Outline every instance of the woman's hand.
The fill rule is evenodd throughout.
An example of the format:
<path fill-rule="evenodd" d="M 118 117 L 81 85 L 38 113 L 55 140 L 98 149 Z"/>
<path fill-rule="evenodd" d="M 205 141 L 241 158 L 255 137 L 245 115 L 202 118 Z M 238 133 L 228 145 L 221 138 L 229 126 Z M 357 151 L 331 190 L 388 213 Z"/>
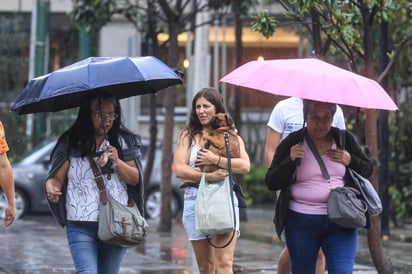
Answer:
<path fill-rule="evenodd" d="M 208 165 L 217 165 L 219 158 L 219 156 L 207 149 L 200 149 L 197 154 L 197 158 L 195 162 L 195 165 L 196 167 Z"/>
<path fill-rule="evenodd" d="M 16 208 L 15 203 L 12 203 L 12 201 L 8 201 L 8 202 L 7 206 L 5 210 L 4 221 L 5 226 L 7 227 L 11 225 L 12 225 L 15 220 L 16 216 Z"/>
<path fill-rule="evenodd" d="M 206 173 L 206 177 L 205 178 L 208 183 L 212 183 L 219 182 L 223 181 L 229 174 L 227 170 L 223 169 L 216 169 L 218 170 L 208 173 Z"/>
<path fill-rule="evenodd" d="M 45 187 L 47 195 L 48 200 L 52 203 L 58 203 L 59 199 L 62 194 L 61 190 L 65 181 L 67 174 L 68 169 L 70 164 L 68 160 L 66 160 L 53 177 L 49 178 L 46 182 Z"/>
<path fill-rule="evenodd" d="M 304 156 L 304 149 L 303 144 L 299 143 L 291 147 L 290 152 L 290 158 L 293 162 L 294 161 L 298 158 L 303 158 Z"/>
<path fill-rule="evenodd" d="M 47 196 L 48 200 L 52 203 L 58 203 L 59 199 L 59 198 L 62 194 L 61 190 L 62 186 L 62 185 L 59 181 L 54 178 L 51 178 L 46 181 L 46 188 Z"/>
<path fill-rule="evenodd" d="M 109 146 L 106 150 L 109 154 L 108 160 L 109 158 L 115 165 L 116 167 L 118 164 L 119 156 L 117 148 L 113 146 Z"/>
<path fill-rule="evenodd" d="M 344 150 L 336 149 L 331 149 L 326 152 L 326 155 L 331 158 L 332 161 L 340 163 L 348 167 L 351 161 L 351 156 L 348 151 Z"/>

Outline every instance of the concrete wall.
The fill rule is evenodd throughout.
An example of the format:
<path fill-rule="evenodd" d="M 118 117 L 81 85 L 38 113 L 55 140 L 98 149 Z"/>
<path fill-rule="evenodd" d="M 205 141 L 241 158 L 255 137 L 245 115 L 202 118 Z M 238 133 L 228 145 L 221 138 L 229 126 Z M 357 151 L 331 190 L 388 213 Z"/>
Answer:
<path fill-rule="evenodd" d="M 31 12 L 34 0 L 1 0 L 0 3 L 0 11 L 13 12 Z M 70 12 L 72 8 L 72 1 L 70 0 L 49 0 L 50 6 L 50 11 L 53 12 Z M 36 0 L 39 1 L 43 1 L 41 0 Z"/>

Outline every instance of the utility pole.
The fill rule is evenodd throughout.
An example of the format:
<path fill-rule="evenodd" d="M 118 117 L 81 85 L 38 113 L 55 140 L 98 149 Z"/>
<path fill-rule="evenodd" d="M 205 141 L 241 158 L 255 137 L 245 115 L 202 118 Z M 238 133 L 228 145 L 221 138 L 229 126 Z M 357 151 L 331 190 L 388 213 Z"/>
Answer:
<path fill-rule="evenodd" d="M 85 59 L 91 56 L 91 40 L 90 33 L 87 32 L 85 28 L 86 27 L 80 27 L 79 30 L 79 42 L 80 50 L 79 54 L 80 60 Z"/>
<path fill-rule="evenodd" d="M 30 58 L 29 67 L 29 80 L 35 77 L 43 75 L 47 72 L 48 60 L 48 27 L 49 5 L 49 0 L 33 0 L 32 12 L 31 33 Z M 45 112 L 27 116 L 27 126 L 26 133 L 29 145 L 29 149 L 34 145 L 36 145 L 46 137 L 47 128 L 46 124 L 47 115 Z"/>

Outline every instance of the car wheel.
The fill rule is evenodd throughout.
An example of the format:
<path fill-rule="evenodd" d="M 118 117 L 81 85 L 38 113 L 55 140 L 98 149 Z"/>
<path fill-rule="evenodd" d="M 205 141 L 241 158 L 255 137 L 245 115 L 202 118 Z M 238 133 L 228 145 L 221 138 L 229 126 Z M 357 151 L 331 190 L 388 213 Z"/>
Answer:
<path fill-rule="evenodd" d="M 19 189 L 15 189 L 16 209 L 16 219 L 20 219 L 21 218 L 27 213 L 28 209 L 28 200 L 25 194 Z M 5 210 L 7 206 L 7 198 L 5 194 L 1 189 L 0 192 L 0 218 L 4 220 Z"/>
<path fill-rule="evenodd" d="M 145 214 L 148 219 L 157 219 L 160 217 L 161 203 L 161 195 L 160 188 L 156 187 L 158 188 L 153 188 L 149 190 L 146 196 L 145 207 Z M 172 217 L 176 217 L 178 213 L 180 207 L 178 198 L 176 194 L 172 192 L 171 201 L 171 207 Z"/>

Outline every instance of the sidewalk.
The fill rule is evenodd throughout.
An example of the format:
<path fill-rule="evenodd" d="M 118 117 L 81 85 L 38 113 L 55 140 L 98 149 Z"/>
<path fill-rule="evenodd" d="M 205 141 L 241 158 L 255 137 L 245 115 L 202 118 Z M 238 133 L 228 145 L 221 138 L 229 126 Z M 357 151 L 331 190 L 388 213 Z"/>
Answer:
<path fill-rule="evenodd" d="M 21 220 L 17 220 L 12 227 L 6 228 L 0 225 L 0 273 L 23 274 L 35 274 L 74 273 L 74 268 L 69 249 L 67 243 L 65 229 L 62 229 L 50 215 L 30 215 Z M 122 264 L 120 274 L 198 274 L 197 266 L 191 245 L 187 238 L 179 217 L 172 221 L 172 232 L 164 233 L 157 232 L 157 223 L 151 220 L 148 236 L 144 244 L 129 249 Z M 241 234 L 236 247 L 234 263 L 235 274 L 254 274 L 263 273 L 272 274 L 277 273 L 277 259 L 284 245 L 276 239 L 272 222 L 273 210 L 266 208 L 247 208 L 248 222 L 241 222 Z M 412 244 L 406 240 L 412 239 L 412 227 L 408 226 L 405 229 L 392 229 L 393 239 L 383 243 L 385 248 L 385 253 L 390 259 L 399 274 L 412 273 Z M 365 235 L 361 233 L 359 238 L 358 253 L 354 273 L 359 274 L 373 274 L 377 273 L 371 261 Z M 395 241 L 396 237 L 406 241 Z"/>
<path fill-rule="evenodd" d="M 283 243 L 278 239 L 274 230 L 274 225 L 272 222 L 274 214 L 274 209 L 265 207 L 263 208 L 247 208 L 247 222 L 241 222 L 241 237 L 239 241 L 243 238 L 251 239 L 257 242 L 261 242 L 267 244 L 272 243 L 275 257 L 272 258 L 272 263 L 276 264 L 279 252 L 278 248 L 283 248 Z M 382 241 L 385 254 L 390 260 L 396 272 L 404 274 L 408 273 L 412 273 L 412 225 L 408 224 L 401 228 L 390 227 L 391 238 L 387 241 Z M 377 273 L 370 255 L 366 234 L 366 230 L 361 229 L 359 233 L 359 237 L 356 261 L 354 273 Z M 246 273 L 254 273 L 252 272 L 243 272 Z"/>

